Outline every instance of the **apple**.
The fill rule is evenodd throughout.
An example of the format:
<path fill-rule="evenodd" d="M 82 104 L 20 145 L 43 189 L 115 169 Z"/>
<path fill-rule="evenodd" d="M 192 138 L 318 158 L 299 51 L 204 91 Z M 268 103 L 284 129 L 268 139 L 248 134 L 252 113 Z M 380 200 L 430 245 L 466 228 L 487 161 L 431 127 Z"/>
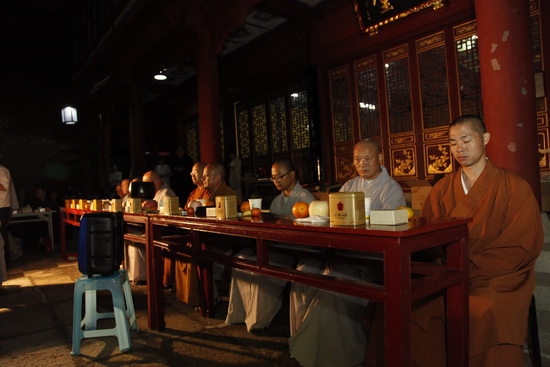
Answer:
<path fill-rule="evenodd" d="M 261 215 L 261 210 L 257 208 L 255 208 L 251 210 L 251 215 L 254 217 L 260 217 Z"/>
<path fill-rule="evenodd" d="M 142 210 L 147 211 L 154 211 L 158 210 L 158 203 L 154 200 L 146 200 L 142 202 Z"/>
<path fill-rule="evenodd" d="M 187 215 L 194 215 L 195 210 L 191 207 L 189 207 L 186 209 Z"/>

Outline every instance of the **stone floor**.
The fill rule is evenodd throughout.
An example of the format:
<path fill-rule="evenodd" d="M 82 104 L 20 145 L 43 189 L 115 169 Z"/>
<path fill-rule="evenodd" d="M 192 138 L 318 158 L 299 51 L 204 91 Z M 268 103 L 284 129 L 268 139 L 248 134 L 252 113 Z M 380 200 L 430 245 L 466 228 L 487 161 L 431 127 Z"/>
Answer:
<path fill-rule="evenodd" d="M 288 307 L 284 307 L 270 327 L 260 332 L 248 333 L 243 324 L 222 327 L 228 302 L 222 302 L 217 308 L 215 318 L 203 318 L 192 308 L 178 301 L 173 293 L 165 290 L 166 328 L 162 333 L 147 328 L 146 286 L 131 286 L 140 332 L 132 332 L 132 349 L 124 354 L 119 351 L 116 337 L 89 338 L 82 341 L 81 356 L 71 356 L 73 284 L 76 278 L 80 276 L 76 262 L 66 262 L 57 252 L 47 253 L 27 253 L 19 259 L 15 260 L 9 272 L 9 277 L 0 296 L 0 366 L 76 366 L 81 367 L 112 366 L 184 366 L 195 367 L 260 366 L 289 367 L 298 365 L 288 354 Z M 99 306 L 109 302 L 108 295 L 99 293 Z M 550 367 L 550 360 L 545 359 L 542 366 Z M 531 365 L 526 357 L 526 367 Z"/>

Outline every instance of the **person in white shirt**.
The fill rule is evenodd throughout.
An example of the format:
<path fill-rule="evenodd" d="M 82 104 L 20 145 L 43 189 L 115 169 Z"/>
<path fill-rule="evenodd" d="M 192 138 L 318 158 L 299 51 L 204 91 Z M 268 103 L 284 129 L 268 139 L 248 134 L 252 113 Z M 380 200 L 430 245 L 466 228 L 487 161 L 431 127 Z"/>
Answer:
<path fill-rule="evenodd" d="M 291 354 L 303 367 L 330 367 L 334 366 L 349 367 L 362 365 L 367 341 L 360 321 L 368 300 L 293 283 L 290 298 L 290 327 L 291 337 L 289 341 Z M 363 192 L 366 198 L 371 198 L 371 209 L 392 209 L 406 205 L 403 192 L 400 186 L 388 173 L 385 167 L 381 165 L 383 157 L 379 144 L 376 140 L 369 139 L 360 141 L 355 145 L 353 153 L 354 163 L 358 176 L 350 180 L 343 185 L 339 192 Z M 330 266 L 318 260 L 310 259 L 299 263 L 297 270 L 350 279 L 357 281 L 375 281 L 377 274 L 366 267 L 344 263 L 336 263 Z M 362 256 L 361 253 L 346 252 L 347 255 Z"/>
<path fill-rule="evenodd" d="M 125 267 L 128 273 L 129 280 L 136 284 L 140 284 L 146 282 L 146 252 L 144 244 L 128 241 L 126 246 L 125 263 Z M 166 196 L 176 196 L 174 192 L 165 184 L 157 173 L 153 171 L 148 171 L 143 175 L 142 180 L 144 182 L 152 182 L 155 187 L 155 195 L 153 199 L 157 202 L 160 208 L 161 204 Z"/>
<path fill-rule="evenodd" d="M 282 307 L 282 293 L 286 285 L 286 281 L 233 268 L 230 289 L 230 296 L 226 324 L 245 323 L 248 331 L 267 327 Z M 293 164 L 287 159 L 279 159 L 273 163 L 271 170 L 272 174 L 271 179 L 276 187 L 281 192 L 273 201 L 270 206 L 270 213 L 291 215 L 293 204 L 299 201 L 309 203 L 316 199 L 309 191 L 303 188 L 297 180 Z M 271 252 L 269 257 L 270 263 L 285 267 L 294 267 L 296 259 L 291 256 Z M 256 260 L 256 251 L 246 247 L 236 255 L 240 258 L 250 260 Z"/>
<path fill-rule="evenodd" d="M 0 165 L 0 234 L 3 240 L 4 246 L 3 245 L 5 268 L 9 267 L 10 259 L 8 228 L 12 213 L 12 180 L 10 172 L 4 165 Z"/>

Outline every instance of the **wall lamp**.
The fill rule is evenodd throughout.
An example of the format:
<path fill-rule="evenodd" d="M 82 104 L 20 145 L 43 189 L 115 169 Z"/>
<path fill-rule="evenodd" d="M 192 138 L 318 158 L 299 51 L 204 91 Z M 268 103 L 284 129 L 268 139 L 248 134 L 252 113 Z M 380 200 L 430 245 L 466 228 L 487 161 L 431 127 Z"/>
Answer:
<path fill-rule="evenodd" d="M 70 125 L 74 125 L 78 121 L 77 116 L 77 112 L 76 108 L 75 108 L 68 106 L 61 110 L 62 122 L 63 124 Z"/>
<path fill-rule="evenodd" d="M 160 81 L 168 79 L 166 78 L 168 77 L 164 74 L 166 71 L 166 69 L 163 69 L 157 73 L 154 77 L 155 80 L 159 80 Z"/>

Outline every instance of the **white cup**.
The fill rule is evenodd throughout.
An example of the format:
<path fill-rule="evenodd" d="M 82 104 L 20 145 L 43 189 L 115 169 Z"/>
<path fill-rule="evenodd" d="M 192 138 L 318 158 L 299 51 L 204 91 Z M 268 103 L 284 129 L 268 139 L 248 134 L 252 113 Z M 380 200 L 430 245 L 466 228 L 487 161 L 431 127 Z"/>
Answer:
<path fill-rule="evenodd" d="M 369 224 L 370 222 L 370 212 L 371 202 L 371 198 L 365 198 L 365 215 L 366 223 Z"/>
<path fill-rule="evenodd" d="M 253 198 L 255 199 L 248 199 L 250 206 L 251 211 L 252 209 L 257 208 L 261 210 L 262 202 L 262 198 Z"/>
<path fill-rule="evenodd" d="M 196 200 L 200 202 L 202 206 L 205 206 L 205 204 L 207 200 L 208 199 L 198 199 Z"/>

